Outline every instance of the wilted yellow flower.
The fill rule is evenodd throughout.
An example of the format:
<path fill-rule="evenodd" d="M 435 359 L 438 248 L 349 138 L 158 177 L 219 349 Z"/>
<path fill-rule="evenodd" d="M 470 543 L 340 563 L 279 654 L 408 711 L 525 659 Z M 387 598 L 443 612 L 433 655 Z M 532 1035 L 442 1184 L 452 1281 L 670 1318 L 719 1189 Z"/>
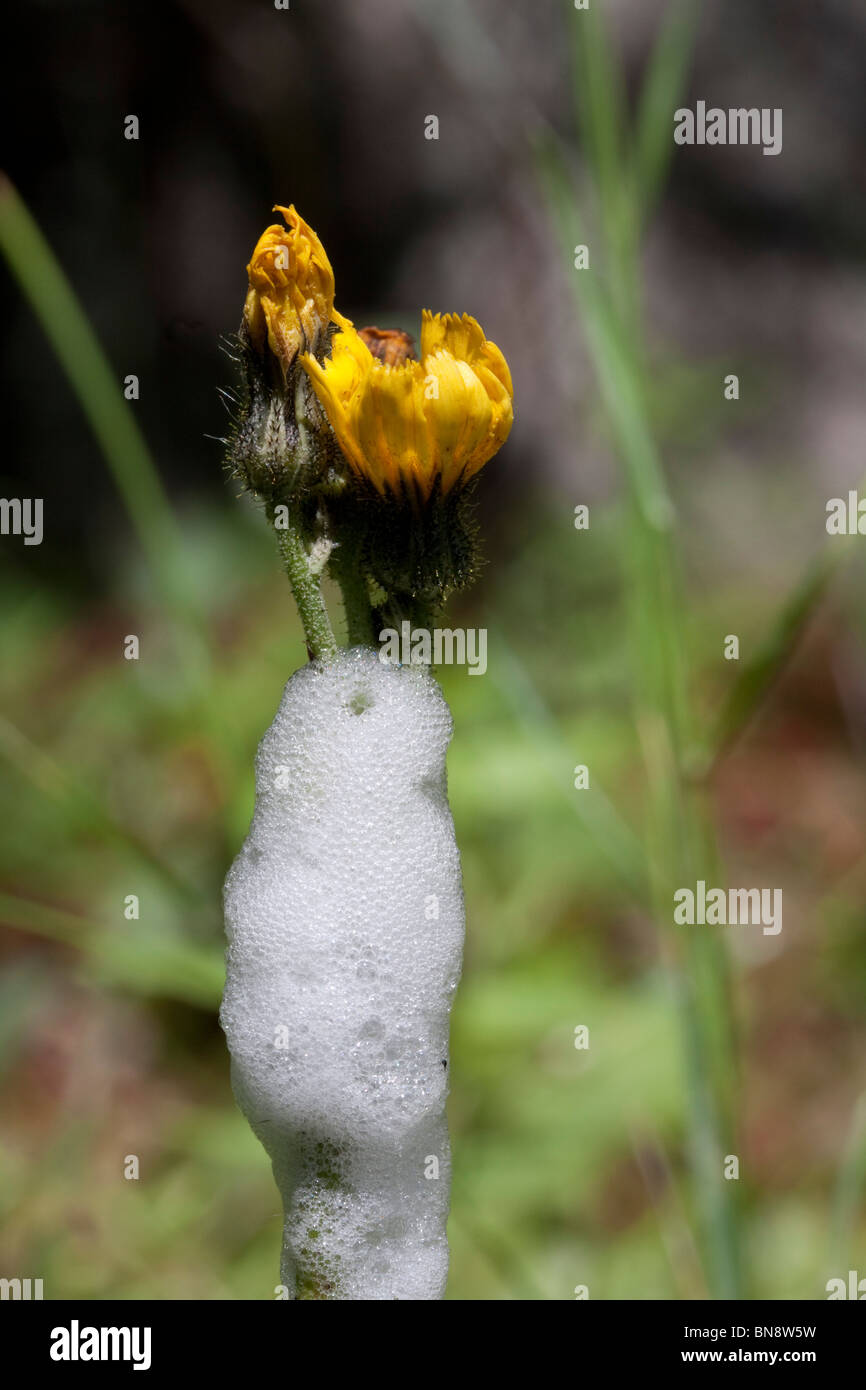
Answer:
<path fill-rule="evenodd" d="M 333 314 L 334 290 L 333 270 L 319 238 L 293 207 L 273 209 L 283 215 L 287 226 L 275 224 L 267 228 L 258 241 L 247 269 L 249 286 L 244 308 L 244 317 L 252 342 L 259 352 L 263 352 L 266 338 L 271 351 L 281 363 L 284 372 L 288 371 L 300 350 L 314 351 Z"/>
<path fill-rule="evenodd" d="M 331 356 L 321 364 L 307 352 L 301 359 L 343 452 L 355 472 L 372 483 L 380 493 L 405 491 L 427 499 L 438 483 L 444 495 L 476 474 L 507 439 L 513 419 L 511 375 L 501 350 L 486 339 L 480 325 L 468 315 L 435 315 L 423 312 L 420 360 L 400 359 L 401 354 L 374 355 L 363 338 L 347 320 L 341 320 L 342 330 L 333 339 Z"/>

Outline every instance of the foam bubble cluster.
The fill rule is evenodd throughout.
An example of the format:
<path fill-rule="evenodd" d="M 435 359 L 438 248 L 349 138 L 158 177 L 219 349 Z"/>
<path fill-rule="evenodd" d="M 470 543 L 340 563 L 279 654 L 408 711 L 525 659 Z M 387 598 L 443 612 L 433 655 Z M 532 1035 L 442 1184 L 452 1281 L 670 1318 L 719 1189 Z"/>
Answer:
<path fill-rule="evenodd" d="M 443 1296 L 448 1258 L 446 1232 L 451 1166 L 444 1109 L 448 1086 L 448 1018 L 461 967 L 464 911 L 459 859 L 447 797 L 445 759 L 453 721 L 439 687 L 425 671 L 382 664 L 374 651 L 356 647 L 324 666 L 308 665 L 289 679 L 277 716 L 261 742 L 256 761 L 256 803 L 248 837 L 226 880 L 227 978 L 221 1016 L 232 1057 L 232 1083 L 239 1104 L 270 1156 L 285 1210 L 282 1280 L 297 1298 L 435 1300 Z"/>

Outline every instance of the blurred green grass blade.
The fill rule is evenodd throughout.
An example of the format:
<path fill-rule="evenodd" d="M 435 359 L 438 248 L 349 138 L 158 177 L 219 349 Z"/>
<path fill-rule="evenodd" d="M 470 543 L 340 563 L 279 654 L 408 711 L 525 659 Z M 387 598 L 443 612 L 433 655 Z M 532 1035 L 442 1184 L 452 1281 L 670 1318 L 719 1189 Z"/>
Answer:
<path fill-rule="evenodd" d="M 645 523 L 652 530 L 665 531 L 670 527 L 674 514 L 654 440 L 648 425 L 639 371 L 626 345 L 609 298 L 604 293 L 594 269 L 574 270 L 568 278 L 577 306 L 604 402 L 633 494 Z M 573 261 L 573 249 L 581 239 L 572 181 L 564 157 L 552 139 L 536 143 L 538 171 L 563 257 L 564 274 Z"/>
<path fill-rule="evenodd" d="M 630 1126 L 631 1151 L 647 1192 L 648 1199 L 655 1213 L 672 1281 L 680 1299 L 693 1298 L 698 1290 L 704 1299 L 709 1296 L 704 1280 L 698 1245 L 682 1197 L 678 1175 L 670 1162 L 660 1135 L 652 1124 L 642 1117 L 640 1124 L 633 1122 Z"/>
<path fill-rule="evenodd" d="M 223 952 L 199 947 L 150 931 L 139 922 L 122 922 L 115 927 L 98 925 L 73 913 L 9 894 L 0 894 L 0 922 L 21 931 L 73 947 L 83 953 L 87 973 L 99 984 L 150 998 L 172 999 L 210 1011 L 219 1003 L 224 979 Z"/>
<path fill-rule="evenodd" d="M 571 285 L 607 417 L 623 468 L 629 501 L 629 519 L 622 546 L 627 565 L 626 596 L 631 619 L 638 721 L 645 753 L 648 797 L 646 833 L 647 859 L 657 924 L 667 937 L 671 886 L 690 880 L 713 852 L 712 830 L 695 795 L 689 795 L 682 774 L 683 751 L 691 735 L 692 716 L 683 629 L 684 607 L 673 533 L 674 511 L 647 411 L 640 281 L 640 201 L 633 150 L 627 147 L 621 97 L 621 79 L 609 49 L 599 13 L 575 40 L 575 86 L 581 107 L 581 126 L 598 187 L 602 215 L 607 281 L 598 280 L 598 257 L 591 261 L 593 269 L 574 273 Z M 716 1026 L 730 1005 L 726 985 L 726 959 L 699 946 L 688 960 L 675 947 L 669 966 L 676 989 L 689 1092 L 690 1144 L 709 1286 L 717 1298 L 736 1297 L 741 1289 L 737 1208 L 723 1178 L 720 1158 L 728 1141 L 732 1020 Z M 566 268 L 571 266 L 574 246 L 581 243 L 573 180 L 559 142 L 550 138 L 540 144 L 539 173 Z M 594 94 L 594 82 L 610 89 Z"/>
<path fill-rule="evenodd" d="M 751 723 L 792 657 L 807 625 L 823 599 L 833 577 L 850 554 L 852 537 L 839 536 L 826 545 L 782 607 L 765 639 L 751 659 L 743 663 L 718 715 L 701 772 L 706 776 Z"/>
<path fill-rule="evenodd" d="M 604 203 L 611 209 L 617 205 L 622 170 L 625 135 L 625 97 L 622 73 L 606 31 L 600 5 L 593 3 L 587 11 L 574 11 L 570 16 L 573 61 L 572 66 L 575 103 L 582 139 Z"/>
<path fill-rule="evenodd" d="M 662 20 L 642 85 L 636 117 L 633 153 L 636 189 L 643 218 L 652 211 L 667 174 L 675 150 L 673 116 L 685 87 L 701 17 L 701 0 L 671 0 Z"/>
<path fill-rule="evenodd" d="M 169 602 L 183 608 L 186 590 L 182 582 L 182 540 L 171 508 L 133 412 L 83 310 L 49 244 L 13 185 L 0 173 L 0 249 L 46 335 L 94 432 L 155 578 Z M 46 397 L 51 388 L 46 370 Z"/>
<path fill-rule="evenodd" d="M 609 39 L 601 7 L 593 5 L 588 11 L 573 11 L 570 19 L 572 38 L 572 73 L 576 114 L 585 154 L 596 185 L 601 216 L 601 237 L 595 239 L 592 251 L 596 267 L 603 259 L 611 269 L 608 297 L 623 323 L 628 325 L 633 347 L 638 347 L 641 304 L 637 242 L 640 224 L 636 212 L 624 76 L 617 52 Z"/>

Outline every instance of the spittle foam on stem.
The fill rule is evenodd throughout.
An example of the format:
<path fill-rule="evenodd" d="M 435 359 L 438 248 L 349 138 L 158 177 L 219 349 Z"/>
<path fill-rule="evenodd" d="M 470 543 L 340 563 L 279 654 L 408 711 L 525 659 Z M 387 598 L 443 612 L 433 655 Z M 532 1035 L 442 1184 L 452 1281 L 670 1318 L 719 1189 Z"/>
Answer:
<path fill-rule="evenodd" d="M 450 1160 L 446 1122 L 449 1011 L 461 969 L 464 911 L 459 859 L 446 789 L 445 758 L 453 722 L 437 683 L 425 671 L 382 664 L 376 652 L 355 647 L 325 665 L 309 665 L 293 675 L 257 754 L 255 809 L 248 837 L 226 881 L 227 978 L 221 1016 L 232 1057 L 232 1081 L 237 1101 L 271 1158 L 285 1213 L 282 1279 L 294 1297 L 350 1300 L 442 1298 L 446 1277 Z"/>

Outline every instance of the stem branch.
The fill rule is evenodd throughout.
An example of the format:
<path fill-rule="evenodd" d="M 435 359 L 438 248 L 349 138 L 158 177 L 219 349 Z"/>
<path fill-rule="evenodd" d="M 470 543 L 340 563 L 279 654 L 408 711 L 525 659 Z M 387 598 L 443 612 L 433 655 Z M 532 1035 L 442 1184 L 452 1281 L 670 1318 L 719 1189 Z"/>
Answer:
<path fill-rule="evenodd" d="M 310 659 L 328 660 L 336 655 L 337 647 L 318 577 L 311 570 L 309 559 L 300 530 L 290 523 L 288 527 L 279 529 L 277 533 L 280 552 L 302 623 Z"/>
<path fill-rule="evenodd" d="M 347 535 L 335 547 L 329 562 L 332 574 L 339 584 L 343 598 L 349 646 L 373 646 L 375 642 L 371 610 L 365 582 L 360 565 L 360 546 L 358 537 L 353 537 L 347 528 Z"/>

